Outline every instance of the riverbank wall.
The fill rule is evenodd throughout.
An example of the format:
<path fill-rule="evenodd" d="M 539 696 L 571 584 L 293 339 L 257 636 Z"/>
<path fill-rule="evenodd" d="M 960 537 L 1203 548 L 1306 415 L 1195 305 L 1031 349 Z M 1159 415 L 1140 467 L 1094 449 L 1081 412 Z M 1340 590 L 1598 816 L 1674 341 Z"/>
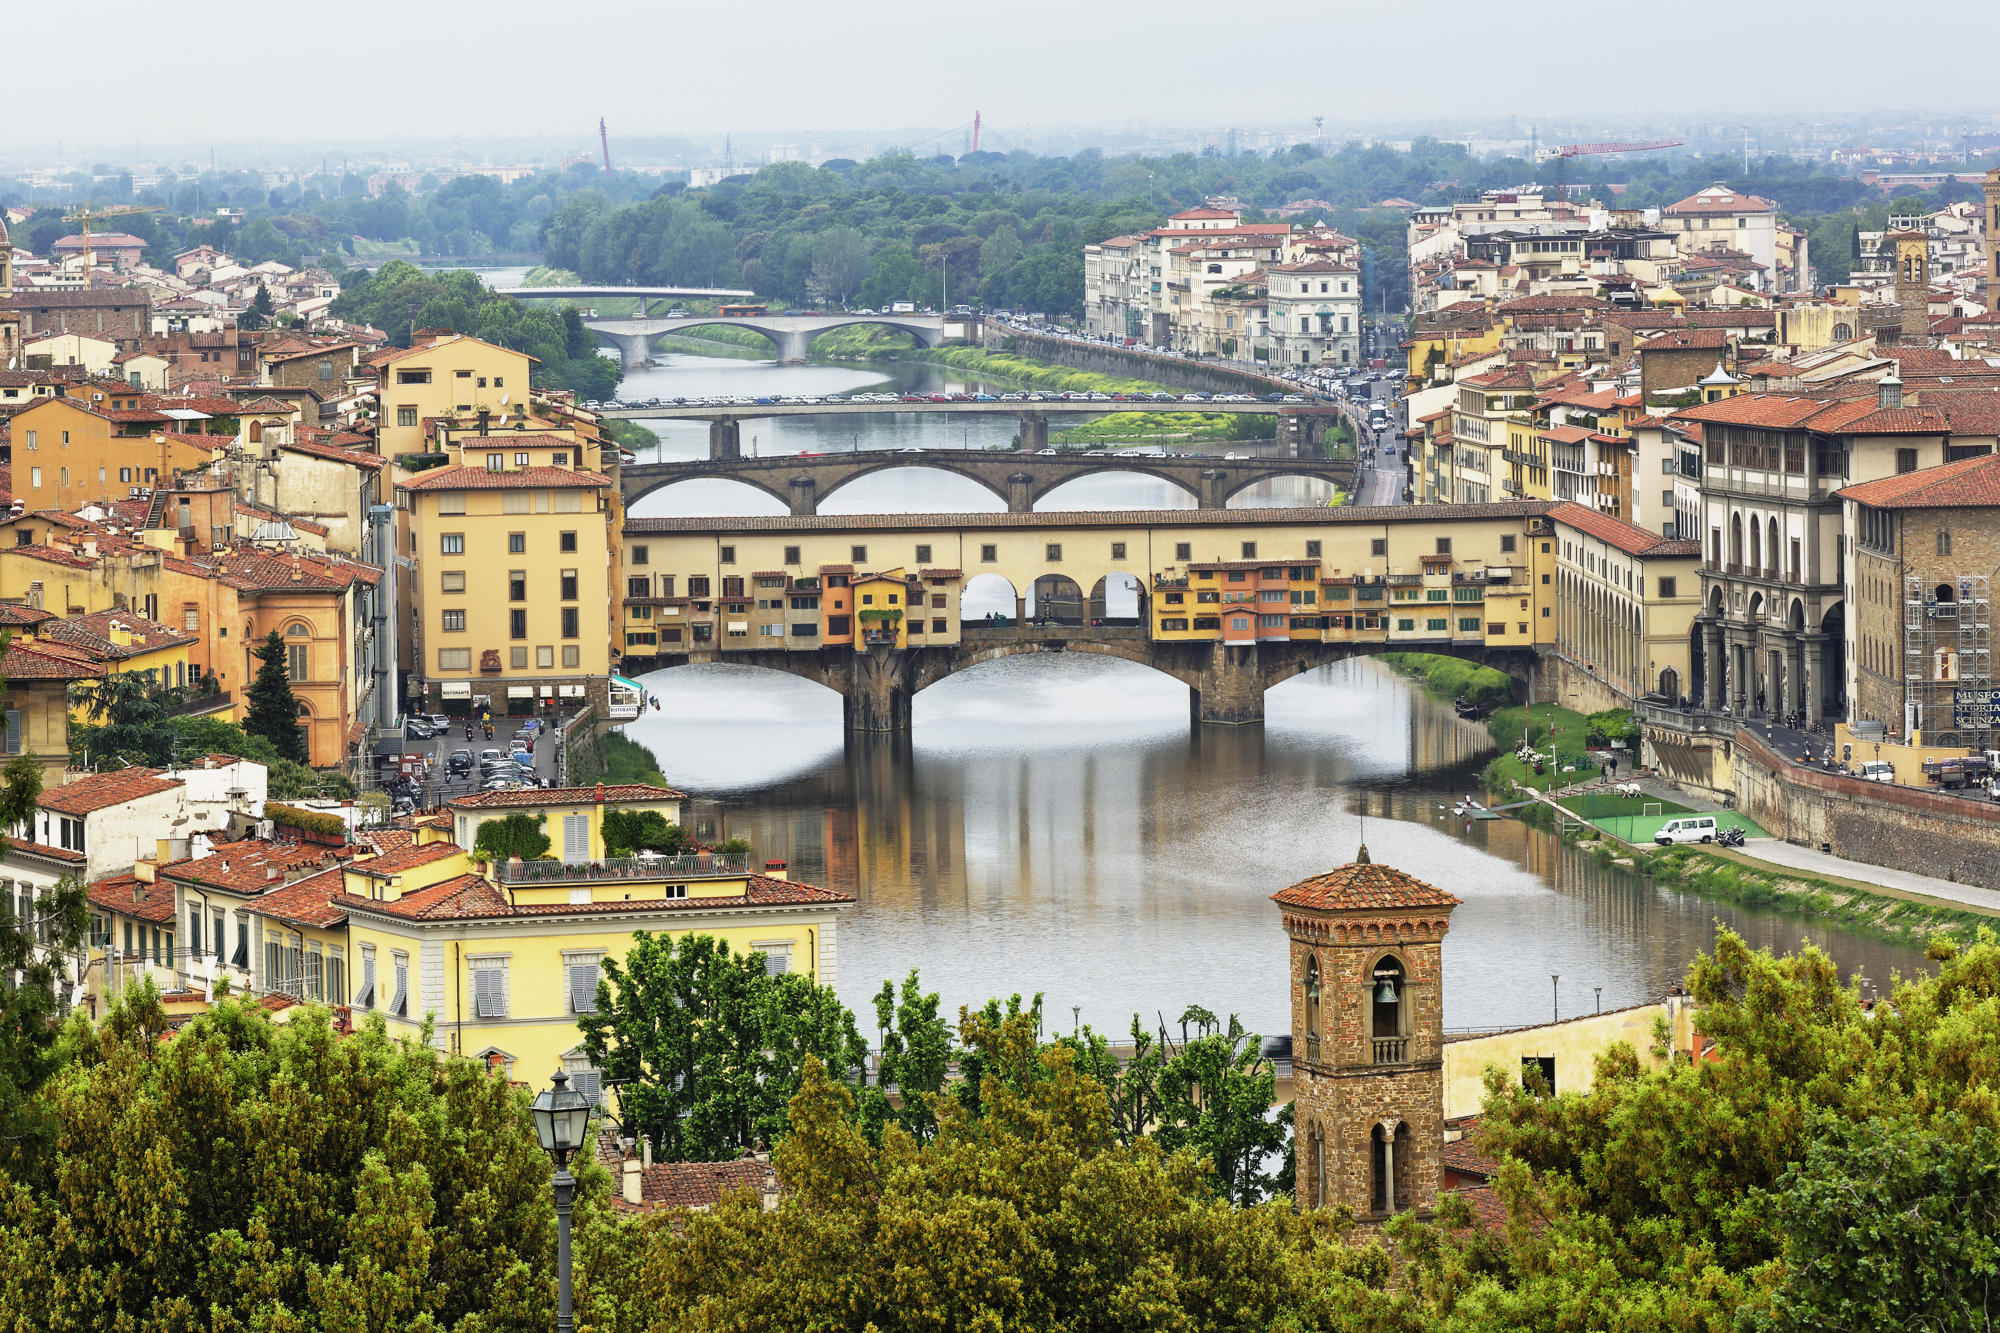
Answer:
<path fill-rule="evenodd" d="M 979 345 L 987 351 L 1011 351 L 1043 362 L 1096 373 L 1148 380 L 1186 391 L 1265 394 L 1276 391 L 1297 392 L 1299 387 L 1290 381 L 1185 358 L 1149 353 L 1102 343 L 1082 342 L 983 322 L 979 327 Z"/>
<path fill-rule="evenodd" d="M 1794 844 L 1820 848 L 1844 858 L 1959 882 L 1984 885 L 2000 884 L 2000 805 L 1860 779 L 1806 767 L 1790 761 L 1745 728 L 1736 735 L 1730 775 L 1738 809 L 1774 835 Z"/>
<path fill-rule="evenodd" d="M 1547 651 L 1541 659 L 1538 673 L 1536 697 L 1528 701 L 1535 703 L 1553 703 L 1576 712 L 1586 714 L 1633 707 L 1634 700 L 1582 665 L 1554 651 Z"/>

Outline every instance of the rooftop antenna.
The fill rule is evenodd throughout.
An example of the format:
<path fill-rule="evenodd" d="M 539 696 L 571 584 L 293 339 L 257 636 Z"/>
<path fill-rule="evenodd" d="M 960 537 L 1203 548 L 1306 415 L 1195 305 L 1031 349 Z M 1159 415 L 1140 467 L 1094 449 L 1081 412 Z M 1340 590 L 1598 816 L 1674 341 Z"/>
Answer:
<path fill-rule="evenodd" d="M 980 150 L 980 144 L 982 125 L 982 116 L 980 111 L 976 109 L 974 119 L 972 123 L 971 152 L 977 154 Z"/>
<path fill-rule="evenodd" d="M 607 176 L 613 174 L 609 157 L 608 146 L 608 134 L 605 121 L 601 116 L 599 127 L 604 169 Z"/>

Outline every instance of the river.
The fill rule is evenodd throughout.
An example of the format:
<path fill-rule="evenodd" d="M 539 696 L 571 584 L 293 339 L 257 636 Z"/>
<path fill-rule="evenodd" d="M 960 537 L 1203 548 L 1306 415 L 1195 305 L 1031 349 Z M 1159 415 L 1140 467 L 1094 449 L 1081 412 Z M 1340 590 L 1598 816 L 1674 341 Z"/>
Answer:
<path fill-rule="evenodd" d="M 1285 1031 L 1287 949 L 1270 893 L 1350 859 L 1365 839 L 1372 857 L 1451 890 L 1462 899 L 1446 941 L 1445 1025 L 1459 1028 L 1522 1024 L 1659 998 L 1724 922 L 1757 944 L 1785 950 L 1810 937 L 1843 966 L 1877 980 L 1922 967 L 1920 953 L 1863 935 L 1704 900 L 1597 862 L 1518 822 L 1453 820 L 1445 807 L 1472 788 L 1492 748 L 1486 733 L 1370 661 L 1323 667 L 1273 689 L 1262 728 L 1190 727 L 1186 687 L 1131 663 L 1070 655 L 1009 657 L 950 678 L 917 696 L 911 737 L 844 744 L 838 696 L 793 677 L 728 666 L 686 667 L 645 677 L 665 705 L 627 728 L 696 799 L 691 816 L 703 837 L 748 836 L 760 856 L 784 857 L 795 877 L 855 894 L 838 932 L 838 992 L 867 1030 L 880 982 L 917 967 L 951 1012 L 995 995 L 1044 993 L 1051 1025 L 1081 1020 L 1122 1034 L 1136 1011 L 1151 1025 L 1197 1003 L 1267 1033 Z M 720 393 L 823 393 L 885 382 L 956 388 L 967 381 L 926 366 L 812 365 L 669 356 L 624 381 L 625 399 Z M 1008 419 L 964 423 L 911 416 L 745 423 L 745 442 L 770 451 L 894 446 L 1004 443 Z M 997 498 L 950 475 L 902 469 L 861 480 L 828 499 L 827 512 L 999 510 Z M 774 501 L 728 482 L 658 491 L 635 507 L 638 515 L 779 513 Z M 1167 483 L 1115 474 L 1071 485 L 1052 507 L 1166 507 L 1189 502 Z M 665 456 L 701 456 L 706 430 L 661 422 Z"/>

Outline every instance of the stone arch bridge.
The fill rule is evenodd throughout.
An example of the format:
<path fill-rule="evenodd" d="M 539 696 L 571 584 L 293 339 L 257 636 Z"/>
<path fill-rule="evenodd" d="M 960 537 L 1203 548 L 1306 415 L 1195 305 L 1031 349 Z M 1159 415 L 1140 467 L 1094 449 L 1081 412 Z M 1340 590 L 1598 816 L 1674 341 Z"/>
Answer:
<path fill-rule="evenodd" d="M 781 501 L 793 515 L 814 515 L 820 500 L 862 477 L 889 469 L 915 467 L 944 471 L 972 480 L 1006 501 L 1010 512 L 1031 513 L 1037 500 L 1052 489 L 1077 478 L 1107 472 L 1138 473 L 1170 482 L 1194 496 L 1199 508 L 1218 509 L 1249 486 L 1279 477 L 1307 476 L 1346 489 L 1352 484 L 1354 465 L 1351 460 L 1296 458 L 1225 459 L 1184 457 L 1139 457 L 1121 453 L 1097 457 L 961 450 L 866 451 L 839 455 L 719 459 L 622 465 L 620 486 L 627 506 L 662 487 L 699 478 L 739 481 Z"/>
<path fill-rule="evenodd" d="M 584 326 L 618 351 L 627 369 L 651 363 L 651 341 L 660 336 L 713 326 L 746 329 L 763 335 L 773 343 L 780 364 L 805 363 L 812 341 L 827 331 L 857 325 L 885 327 L 910 334 L 921 348 L 935 347 L 950 339 L 970 337 L 976 325 L 970 317 L 907 315 L 840 315 L 695 316 L 676 318 L 585 319 Z"/>
<path fill-rule="evenodd" d="M 829 648 L 813 653 L 779 650 L 698 651 L 652 659 L 627 659 L 626 672 L 719 662 L 783 672 L 812 681 L 842 694 L 845 728 L 851 733 L 908 731 L 914 695 L 939 681 L 988 662 L 1022 654 L 1074 652 L 1134 662 L 1177 679 L 1189 687 L 1192 722 L 1247 725 L 1264 721 L 1264 692 L 1315 667 L 1387 651 L 1440 653 L 1504 671 L 1525 698 L 1539 697 L 1541 654 L 1533 648 L 1493 648 L 1448 640 L 1349 644 L 1297 642 L 1238 643 L 1153 641 L 1143 626 L 1013 626 L 998 629 L 966 624 L 957 645 L 856 653 L 850 648 Z"/>

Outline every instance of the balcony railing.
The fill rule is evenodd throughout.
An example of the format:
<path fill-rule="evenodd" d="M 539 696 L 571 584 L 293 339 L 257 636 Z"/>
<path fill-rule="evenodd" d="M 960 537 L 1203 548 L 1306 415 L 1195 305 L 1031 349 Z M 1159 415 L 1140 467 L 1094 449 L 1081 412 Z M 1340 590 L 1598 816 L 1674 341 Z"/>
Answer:
<path fill-rule="evenodd" d="M 496 867 L 500 881 L 507 884 L 591 882 L 609 880 L 656 880 L 741 875 L 749 871 L 748 853 L 702 853 L 693 855 L 612 858 L 597 862 L 527 861 L 519 864 L 500 862 Z"/>
<path fill-rule="evenodd" d="M 1305 1039 L 1306 1051 L 1306 1058 L 1310 1061 L 1318 1061 L 1320 1057 L 1321 1037 L 1315 1034 L 1308 1034 Z"/>
<path fill-rule="evenodd" d="M 1406 1063 L 1408 1059 L 1409 1038 L 1405 1037 L 1373 1038 L 1373 1063 L 1380 1065 Z"/>

